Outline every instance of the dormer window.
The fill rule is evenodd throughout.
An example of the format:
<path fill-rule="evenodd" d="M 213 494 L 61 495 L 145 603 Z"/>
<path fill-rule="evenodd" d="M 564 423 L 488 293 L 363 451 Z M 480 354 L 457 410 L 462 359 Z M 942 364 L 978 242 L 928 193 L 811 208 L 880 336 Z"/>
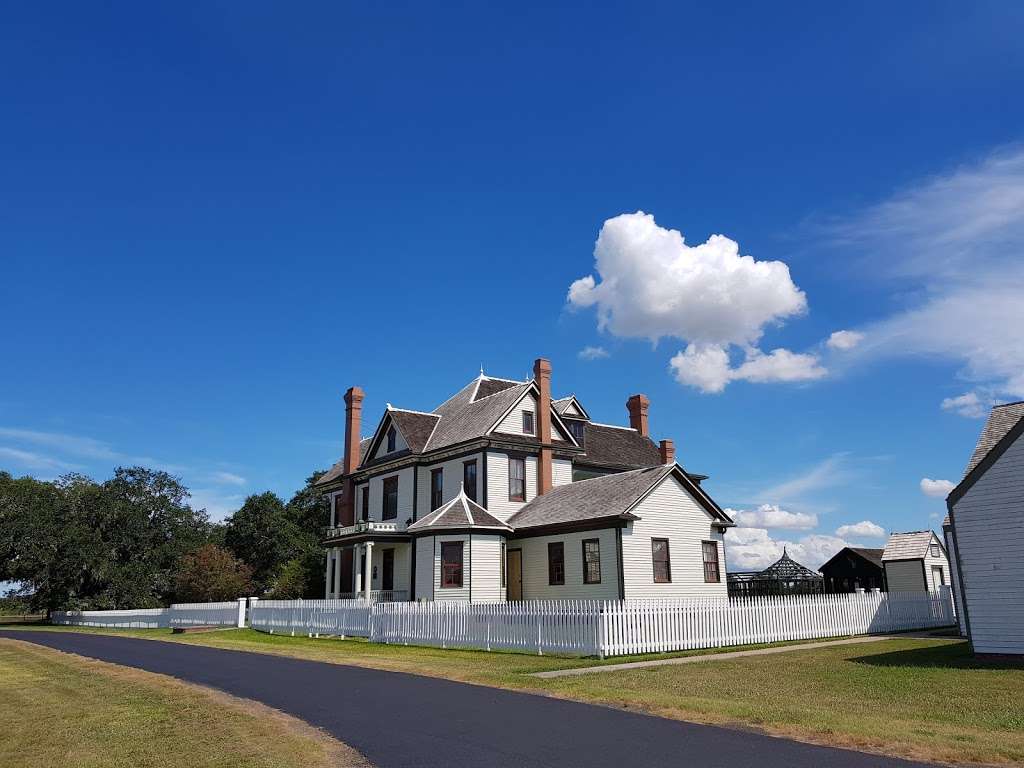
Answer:
<path fill-rule="evenodd" d="M 535 435 L 534 411 L 522 411 L 522 421 L 523 433 L 529 435 Z"/>
<path fill-rule="evenodd" d="M 571 434 L 578 443 L 582 443 L 584 438 L 585 426 L 585 422 L 574 420 L 566 420 L 565 422 Z"/>
<path fill-rule="evenodd" d="M 390 453 L 394 452 L 396 449 L 396 442 L 397 434 L 395 428 L 391 427 L 387 434 L 387 452 Z"/>

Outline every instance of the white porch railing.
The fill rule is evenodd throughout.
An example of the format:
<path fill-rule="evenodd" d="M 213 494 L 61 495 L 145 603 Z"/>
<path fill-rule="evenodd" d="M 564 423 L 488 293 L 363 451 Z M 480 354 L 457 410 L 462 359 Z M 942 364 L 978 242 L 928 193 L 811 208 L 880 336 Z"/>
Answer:
<path fill-rule="evenodd" d="M 328 539 L 332 539 L 345 537 L 363 533 L 395 533 L 404 531 L 405 526 L 396 522 L 366 521 L 360 521 L 353 525 L 340 527 L 328 527 L 326 530 L 326 535 Z"/>
<path fill-rule="evenodd" d="M 409 594 L 407 590 L 371 590 L 369 598 L 370 602 L 400 602 L 408 600 Z M 330 599 L 339 599 L 343 600 L 360 599 L 365 599 L 365 592 L 349 592 L 332 595 Z"/>

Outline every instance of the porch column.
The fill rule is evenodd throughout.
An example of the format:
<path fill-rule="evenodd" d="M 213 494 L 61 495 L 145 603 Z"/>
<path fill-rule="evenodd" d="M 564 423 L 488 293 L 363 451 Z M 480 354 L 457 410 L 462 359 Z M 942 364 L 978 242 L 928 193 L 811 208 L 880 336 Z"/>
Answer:
<path fill-rule="evenodd" d="M 325 584 L 325 599 L 329 599 L 331 596 L 331 569 L 334 553 L 334 549 L 326 549 Z"/>
<path fill-rule="evenodd" d="M 364 546 L 365 548 L 365 562 L 364 569 L 363 584 L 365 595 L 365 599 L 369 600 L 371 596 L 372 586 L 372 542 L 366 542 Z"/>
<path fill-rule="evenodd" d="M 333 549 L 334 564 L 333 589 L 335 598 L 340 597 L 341 577 L 341 547 L 337 547 Z"/>

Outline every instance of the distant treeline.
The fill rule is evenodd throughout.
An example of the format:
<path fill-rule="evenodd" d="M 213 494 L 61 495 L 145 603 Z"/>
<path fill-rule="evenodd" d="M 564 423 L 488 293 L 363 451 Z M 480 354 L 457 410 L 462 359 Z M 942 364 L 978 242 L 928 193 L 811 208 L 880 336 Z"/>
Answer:
<path fill-rule="evenodd" d="M 140 467 L 118 468 L 110 479 L 100 483 L 79 474 L 69 474 L 51 482 L 0 472 L 0 580 L 19 584 L 14 600 L 31 610 L 105 609 L 165 606 L 171 602 L 223 600 L 250 594 L 283 598 L 323 597 L 323 550 L 319 543 L 326 520 L 326 503 L 312 485 L 321 472 L 315 472 L 287 504 L 272 491 L 249 496 L 239 510 L 222 522 L 211 522 L 205 510 L 190 506 L 188 489 L 173 475 Z"/>

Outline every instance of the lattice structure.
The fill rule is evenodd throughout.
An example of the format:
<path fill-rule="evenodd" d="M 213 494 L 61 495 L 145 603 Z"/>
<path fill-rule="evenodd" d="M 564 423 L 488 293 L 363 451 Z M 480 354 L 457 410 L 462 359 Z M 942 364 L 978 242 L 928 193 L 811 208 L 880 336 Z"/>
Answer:
<path fill-rule="evenodd" d="M 732 572 L 727 574 L 728 589 L 730 596 L 751 596 L 805 594 L 815 594 L 824 592 L 824 584 L 822 576 L 790 558 L 785 548 L 782 557 L 777 561 L 763 570 L 754 572 Z"/>

